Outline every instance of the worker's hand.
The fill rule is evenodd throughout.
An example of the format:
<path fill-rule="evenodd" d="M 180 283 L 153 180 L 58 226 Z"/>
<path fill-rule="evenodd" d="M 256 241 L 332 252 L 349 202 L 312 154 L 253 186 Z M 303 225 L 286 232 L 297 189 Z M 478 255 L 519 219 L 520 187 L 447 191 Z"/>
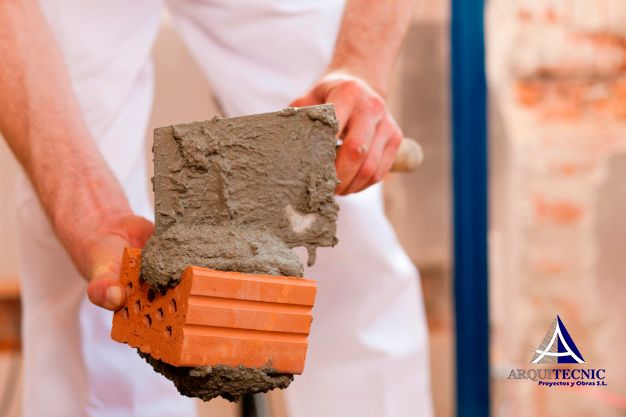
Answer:
<path fill-rule="evenodd" d="M 119 277 L 124 247 L 143 248 L 147 240 L 152 234 L 154 230 L 153 224 L 145 218 L 129 214 L 114 216 L 106 221 L 82 246 L 80 251 L 85 264 L 79 265 L 79 269 L 83 269 L 83 274 L 89 279 L 88 294 L 90 300 L 95 304 L 108 310 L 116 310 L 122 307 L 125 303 L 126 294 L 119 282 Z"/>
<path fill-rule="evenodd" d="M 340 182 L 336 189 L 336 194 L 343 195 L 360 191 L 381 180 L 391 167 L 403 135 L 400 129 L 387 109 L 384 98 L 361 79 L 342 72 L 331 72 L 315 84 L 308 93 L 292 102 L 291 106 L 298 107 L 329 103 L 333 103 L 339 123 L 338 137 L 343 141 L 336 158 L 336 170 Z"/>

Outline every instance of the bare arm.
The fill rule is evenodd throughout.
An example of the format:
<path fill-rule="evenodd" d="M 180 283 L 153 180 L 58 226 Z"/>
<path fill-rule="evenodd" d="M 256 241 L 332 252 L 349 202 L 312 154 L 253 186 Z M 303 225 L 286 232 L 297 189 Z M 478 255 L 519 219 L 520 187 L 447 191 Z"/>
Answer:
<path fill-rule="evenodd" d="M 387 109 L 385 103 L 389 78 L 410 21 L 414 7 L 414 0 L 348 0 L 333 57 L 326 74 L 303 96 L 294 101 L 291 105 L 300 106 L 334 102 L 340 125 L 339 137 L 345 141 L 337 155 L 336 166 L 340 183 L 337 188 L 337 194 L 347 194 L 359 191 L 381 180 L 390 168 L 403 135 Z"/>
<path fill-rule="evenodd" d="M 142 247 L 152 230 L 152 224 L 144 219 L 134 216 L 120 187 L 96 146 L 83 119 L 69 81 L 63 61 L 51 31 L 36 1 L 28 0 L 0 1 L 0 48 L 2 55 L 0 62 L 0 131 L 28 176 L 59 239 L 69 253 L 80 273 L 90 280 L 89 297 L 95 304 L 111 309 L 118 308 L 124 302 L 124 293 L 116 282 L 123 247 L 129 245 Z"/>
<path fill-rule="evenodd" d="M 333 57 L 328 71 L 344 71 L 364 80 L 380 94 L 384 97 L 387 93 L 388 81 L 411 19 L 415 4 L 415 0 L 348 0 Z"/>

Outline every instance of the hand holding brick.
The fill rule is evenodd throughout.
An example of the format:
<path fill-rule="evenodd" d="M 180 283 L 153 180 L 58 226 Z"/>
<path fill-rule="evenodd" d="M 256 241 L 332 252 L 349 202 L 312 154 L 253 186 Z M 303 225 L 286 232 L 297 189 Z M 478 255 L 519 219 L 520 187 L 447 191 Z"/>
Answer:
<path fill-rule="evenodd" d="M 178 285 L 162 294 L 152 289 L 139 278 L 141 250 L 126 248 L 119 280 L 126 290 L 127 305 L 114 314 L 112 334 L 114 340 L 128 344 L 153 357 L 175 366 L 193 367 L 223 365 L 257 368 L 270 367 L 280 372 L 298 374 L 303 371 L 312 317 L 311 313 L 316 293 L 316 282 L 308 279 L 225 272 L 189 266 Z"/>

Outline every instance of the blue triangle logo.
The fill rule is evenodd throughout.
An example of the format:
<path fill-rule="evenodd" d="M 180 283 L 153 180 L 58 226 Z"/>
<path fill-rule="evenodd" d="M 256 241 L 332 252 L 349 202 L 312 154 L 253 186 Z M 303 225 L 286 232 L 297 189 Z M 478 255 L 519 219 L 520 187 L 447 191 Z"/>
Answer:
<path fill-rule="evenodd" d="M 563 364 L 580 364 L 585 363 L 584 359 L 578 348 L 569 333 L 559 316 L 557 315 L 547 332 L 538 348 L 535 350 L 535 354 L 531 363 L 536 364 L 542 363 Z"/>

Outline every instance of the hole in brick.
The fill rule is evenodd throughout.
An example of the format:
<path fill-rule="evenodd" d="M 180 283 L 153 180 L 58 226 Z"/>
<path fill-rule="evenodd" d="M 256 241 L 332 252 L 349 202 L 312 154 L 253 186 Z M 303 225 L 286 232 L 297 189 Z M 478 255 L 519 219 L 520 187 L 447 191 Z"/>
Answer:
<path fill-rule="evenodd" d="M 132 282 L 128 282 L 128 287 L 132 289 L 133 287 L 133 283 Z"/>
<path fill-rule="evenodd" d="M 153 302 L 156 296 L 156 294 L 154 290 L 152 289 L 150 289 L 147 294 L 147 298 L 149 302 Z"/>
<path fill-rule="evenodd" d="M 162 320 L 163 318 L 164 313 L 162 308 L 158 308 L 156 314 L 156 319 L 158 320 Z"/>
<path fill-rule="evenodd" d="M 122 311 L 122 316 L 126 319 L 127 319 L 129 315 L 128 308 L 126 307 L 124 307 Z"/>
<path fill-rule="evenodd" d="M 130 282 L 125 288 L 126 295 L 128 298 L 131 294 L 132 290 L 132 285 Z"/>
<path fill-rule="evenodd" d="M 172 299 L 170 303 L 170 309 L 172 312 L 176 312 L 177 310 L 177 305 L 175 299 Z"/>
<path fill-rule="evenodd" d="M 171 326 L 167 326 L 165 330 L 164 331 L 164 335 L 167 337 L 171 337 L 172 335 L 172 330 Z"/>
<path fill-rule="evenodd" d="M 133 307 L 134 313 L 138 314 L 140 312 L 141 308 L 141 304 L 140 300 L 138 300 L 134 303 Z"/>
<path fill-rule="evenodd" d="M 147 326 L 151 326 L 152 324 L 152 319 L 149 314 L 146 314 L 144 317 L 144 322 Z"/>

